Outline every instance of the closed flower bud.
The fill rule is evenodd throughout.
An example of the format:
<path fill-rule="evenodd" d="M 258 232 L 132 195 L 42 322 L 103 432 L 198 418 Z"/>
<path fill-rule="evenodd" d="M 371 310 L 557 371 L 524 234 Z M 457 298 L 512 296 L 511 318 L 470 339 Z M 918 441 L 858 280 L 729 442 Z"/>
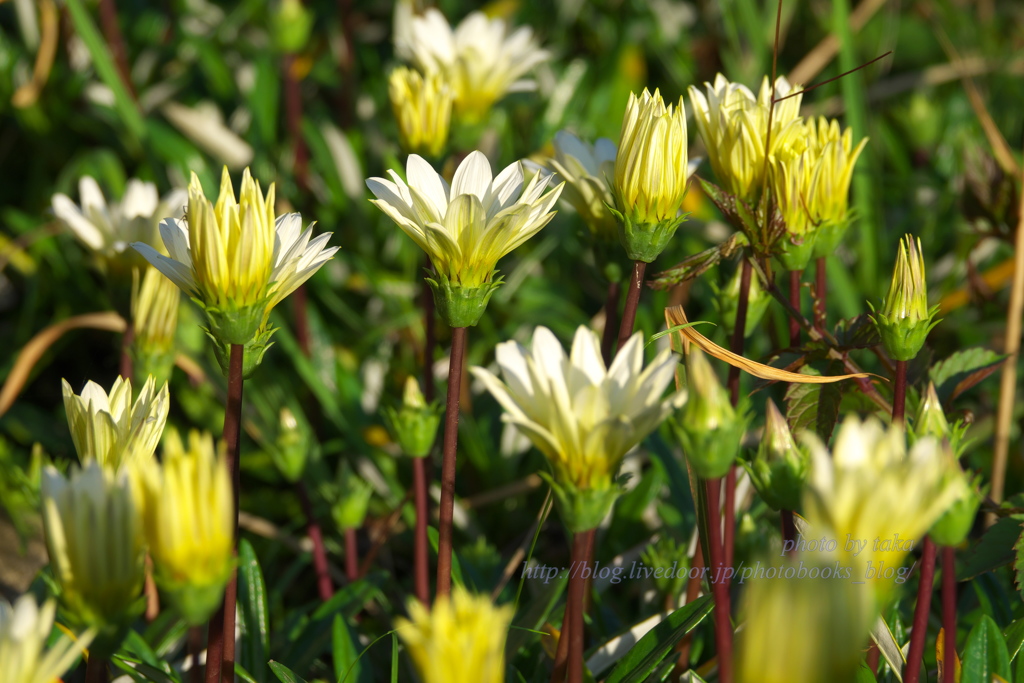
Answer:
<path fill-rule="evenodd" d="M 963 472 L 957 464 L 952 487 L 956 492 L 956 498 L 931 528 L 929 534 L 934 542 L 939 545 L 952 547 L 960 545 L 966 538 L 972 527 L 983 498 L 981 491 L 982 477 L 979 473 L 972 477 Z"/>
<path fill-rule="evenodd" d="M 318 447 L 309 426 L 304 419 L 300 420 L 288 407 L 282 407 L 279 413 L 278 428 L 274 442 L 266 444 L 266 448 L 278 470 L 288 482 L 295 483 L 301 479 L 311 455 Z"/>
<path fill-rule="evenodd" d="M 920 403 L 915 417 L 909 431 L 912 442 L 926 436 L 933 436 L 941 440 L 944 439 L 948 441 L 955 457 L 959 458 L 966 444 L 964 436 L 969 426 L 960 421 L 953 425 L 948 422 L 933 382 L 930 382 Z"/>
<path fill-rule="evenodd" d="M 302 51 L 308 42 L 314 19 L 313 13 L 306 9 L 301 0 L 281 0 L 276 11 L 271 25 L 274 42 L 278 49 L 286 53 L 294 53 Z"/>
<path fill-rule="evenodd" d="M 620 240 L 630 259 L 651 263 L 663 251 L 678 227 L 686 219 L 678 214 L 687 189 L 690 171 L 687 159 L 687 132 L 682 98 L 676 105 L 666 106 L 658 90 L 652 95 L 645 89 L 641 97 L 631 94 L 623 121 L 615 164 L 614 193 L 617 217 L 620 223 Z"/>
<path fill-rule="evenodd" d="M 225 585 L 234 567 L 234 504 L 229 471 L 225 461 L 224 448 L 215 451 L 213 439 L 208 433 L 190 432 L 187 449 L 173 429 L 168 435 L 162 464 L 151 463 L 143 472 L 145 527 L 154 567 L 154 579 L 164 594 L 190 625 L 196 626 L 205 622 L 220 604 Z"/>
<path fill-rule="evenodd" d="M 934 319 L 939 307 L 928 308 L 924 261 L 919 240 L 915 240 L 908 234 L 901 244 L 891 284 L 881 310 L 871 317 L 878 329 L 883 345 L 890 356 L 896 361 L 909 361 L 915 357 L 923 346 L 927 335 L 939 321 Z"/>
<path fill-rule="evenodd" d="M 47 548 L 54 577 L 60 589 L 59 597 L 69 619 L 77 624 L 98 629 L 98 638 L 92 647 L 107 656 L 119 646 L 130 624 L 145 606 L 140 599 L 145 574 L 144 565 L 145 549 L 141 518 L 137 510 L 127 476 L 104 469 L 97 461 L 91 461 L 81 470 L 75 469 L 67 480 L 52 466 L 44 470 L 42 480 L 43 518 Z"/>
<path fill-rule="evenodd" d="M 389 79 L 389 95 L 393 112 L 397 122 L 402 148 L 406 153 L 414 153 L 437 161 L 443 154 L 448 138 L 452 107 L 453 90 L 441 73 L 435 72 L 424 75 L 405 67 L 398 67 L 391 72 Z"/>
<path fill-rule="evenodd" d="M 133 320 L 134 337 L 132 341 L 131 350 L 136 377 L 146 377 L 152 375 L 157 383 L 162 384 L 169 379 L 175 359 L 175 339 L 180 301 L 180 291 L 174 284 L 154 268 L 147 266 L 139 286 L 137 277 L 133 280 L 132 303 L 131 308 Z"/>
<path fill-rule="evenodd" d="M 34 595 L 24 594 L 12 605 L 0 596 L 0 681 L 7 683 L 52 683 L 65 674 L 83 650 L 92 642 L 95 632 L 89 629 L 73 640 L 63 635 L 57 638 L 51 647 L 44 652 L 44 647 L 51 635 L 56 607 L 51 599 L 38 608 Z"/>
<path fill-rule="evenodd" d="M 450 596 L 439 597 L 430 611 L 418 601 L 410 601 L 408 606 L 410 619 L 396 618 L 395 623 L 397 632 L 404 644 L 423 683 L 503 683 L 505 679 L 504 646 L 514 610 L 508 605 L 497 607 L 485 596 L 475 596 L 457 585 Z"/>
<path fill-rule="evenodd" d="M 712 479 L 724 476 L 735 461 L 747 422 L 731 404 L 729 397 L 702 351 L 693 348 L 686 358 L 686 375 L 688 395 L 686 402 L 670 422 L 691 467 L 701 478 Z"/>
<path fill-rule="evenodd" d="M 756 456 L 744 465 L 750 475 L 755 488 L 769 506 L 775 510 L 798 510 L 804 485 L 809 469 L 809 454 L 796 444 L 785 418 L 769 398 L 764 433 Z"/>
<path fill-rule="evenodd" d="M 437 400 L 428 406 L 415 378 L 410 376 L 406 381 L 402 403 L 398 408 L 384 407 L 383 413 L 389 432 L 404 454 L 413 457 L 424 457 L 429 455 L 435 441 L 443 409 Z"/>
<path fill-rule="evenodd" d="M 331 509 L 332 516 L 340 531 L 360 528 L 363 524 L 373 492 L 373 488 L 371 484 L 354 473 L 344 461 L 338 468 L 337 487 L 337 497 Z"/>

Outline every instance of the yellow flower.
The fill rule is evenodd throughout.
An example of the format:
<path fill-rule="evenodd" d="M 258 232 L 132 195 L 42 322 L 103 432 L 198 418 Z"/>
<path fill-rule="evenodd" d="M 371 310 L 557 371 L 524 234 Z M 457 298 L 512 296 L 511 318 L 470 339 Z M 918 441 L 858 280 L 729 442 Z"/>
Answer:
<path fill-rule="evenodd" d="M 161 201 L 154 184 L 134 179 L 129 180 L 120 202 L 107 202 L 96 180 L 85 175 L 79 182 L 80 207 L 65 195 L 58 192 L 52 199 L 52 208 L 55 215 L 75 236 L 79 241 L 98 257 L 102 265 L 128 268 L 141 262 L 128 247 L 132 242 L 141 242 L 152 245 L 157 244 L 157 224 L 162 216 L 181 211 L 187 197 L 183 190 L 174 190 Z"/>
<path fill-rule="evenodd" d="M 137 272 L 133 274 L 133 284 L 131 305 L 134 335 L 132 343 L 132 354 L 136 365 L 135 376 L 152 375 L 160 381 L 167 381 L 174 363 L 175 347 L 174 343 L 180 303 L 180 291 L 172 281 L 162 275 L 157 269 L 147 266 L 139 286 Z"/>
<path fill-rule="evenodd" d="M 469 123 L 481 121 L 493 105 L 507 93 L 534 89 L 534 82 L 521 79 L 529 71 L 549 58 L 549 53 L 539 48 L 530 28 L 522 26 L 510 34 L 508 25 L 501 18 L 489 18 L 481 12 L 475 11 L 466 16 L 454 31 L 438 9 L 429 8 L 424 14 L 413 18 L 407 44 L 396 46 L 400 52 L 410 55 L 415 65 L 424 73 L 441 73 L 454 90 L 454 112 L 457 117 Z"/>
<path fill-rule="evenodd" d="M 761 560 L 748 568 L 753 576 L 761 576 L 751 581 L 744 601 L 746 620 L 737 644 L 735 679 L 737 683 L 830 683 L 853 680 L 862 659 L 862 653 L 874 615 L 871 593 L 865 586 L 854 584 L 841 573 L 837 576 L 833 557 L 809 553 L 799 559 L 774 566 Z"/>
<path fill-rule="evenodd" d="M 389 80 L 389 94 L 393 111 L 397 121 L 403 151 L 420 154 L 436 159 L 443 153 L 448 137 L 452 107 L 452 90 L 441 73 L 436 72 L 423 76 L 418 72 L 401 66 L 392 71 Z"/>
<path fill-rule="evenodd" d="M 705 82 L 706 95 L 694 87 L 688 88 L 696 124 L 706 147 L 711 165 L 719 184 L 728 192 L 749 203 L 758 198 L 764 185 L 765 153 L 768 143 L 768 121 L 773 89 L 766 76 L 757 98 L 746 86 L 729 82 L 723 75 L 718 74 L 713 85 Z M 799 149 L 803 144 L 799 111 L 802 94 L 775 104 L 772 120 L 769 159 L 788 152 L 795 145 Z M 781 98 L 797 91 L 798 86 L 791 86 L 784 77 L 778 77 L 775 86 L 775 98 Z"/>
<path fill-rule="evenodd" d="M 615 164 L 614 186 L 617 208 L 636 223 L 652 224 L 676 218 L 686 192 L 689 173 L 687 158 L 687 134 L 684 108 L 681 97 L 677 105 L 666 106 L 658 90 L 652 95 L 645 89 L 640 98 L 631 93 L 623 121 Z"/>
<path fill-rule="evenodd" d="M 545 327 L 536 327 L 530 351 L 513 341 L 503 342 L 496 347 L 496 360 L 505 382 L 484 368 L 475 367 L 470 370 L 505 409 L 503 420 L 515 425 L 547 458 L 554 472 L 554 480 L 581 490 L 607 490 L 613 486 L 613 479 L 625 454 L 655 429 L 670 412 L 677 397 L 662 400 L 662 395 L 674 376 L 676 361 L 669 349 L 661 353 L 644 369 L 642 333 L 634 334 L 618 353 L 608 370 L 602 358 L 598 336 L 591 329 L 581 326 L 577 329 L 568 358 L 554 334 Z"/>
<path fill-rule="evenodd" d="M 225 343 L 245 344 L 253 338 L 272 308 L 315 273 L 339 248 L 324 248 L 332 233 L 325 233 L 310 241 L 312 225 L 302 232 L 300 214 L 294 213 L 274 217 L 275 187 L 272 183 L 265 197 L 247 168 L 243 174 L 240 196 L 236 201 L 229 173 L 225 166 L 216 205 L 207 199 L 196 175 L 192 176 L 186 220 L 169 218 L 160 223 L 161 237 L 171 257 L 164 256 L 148 245 L 138 243 L 132 244 L 149 262 L 205 308 L 214 336 Z"/>
<path fill-rule="evenodd" d="M 568 202 L 579 214 L 594 237 L 606 241 L 617 241 L 617 221 L 607 207 L 614 204 L 611 182 L 614 173 L 617 145 L 607 138 L 600 138 L 592 145 L 584 142 L 567 130 L 557 132 L 554 141 L 555 157 L 546 160 L 545 165 L 566 183 L 561 198 Z"/>
<path fill-rule="evenodd" d="M 120 377 L 112 385 L 109 395 L 95 382 L 89 381 L 80 395 L 76 395 L 68 382 L 62 379 L 63 398 L 72 437 L 79 457 L 84 465 L 95 458 L 103 467 L 118 471 L 127 465 L 151 459 L 164 430 L 169 408 L 168 388 L 166 381 L 157 392 L 154 379 L 150 375 L 133 405 L 131 381 Z"/>
<path fill-rule="evenodd" d="M 143 511 L 144 523 L 157 582 L 191 624 L 202 623 L 219 605 L 224 586 L 233 568 L 234 526 L 234 504 L 229 472 L 225 460 L 223 448 L 216 454 L 212 437 L 208 433 L 190 432 L 187 451 L 176 431 L 171 431 L 166 441 L 162 466 L 152 462 L 142 476 L 145 503 Z"/>
<path fill-rule="evenodd" d="M 45 535 L 51 568 L 60 589 L 60 599 L 72 617 L 83 625 L 115 628 L 128 622 L 137 615 L 144 576 L 144 542 L 141 519 L 137 512 L 128 478 L 125 474 L 117 475 L 91 460 L 80 470 L 75 469 L 67 480 L 53 467 L 44 468 L 41 486 Z"/>
<path fill-rule="evenodd" d="M 419 601 L 410 601 L 408 608 L 410 619 L 399 618 L 395 620 L 396 628 L 406 647 L 423 683 L 504 683 L 504 644 L 514 611 L 511 606 L 496 607 L 486 596 L 473 596 L 462 587 L 456 586 L 450 598 L 439 598 L 429 612 Z"/>
<path fill-rule="evenodd" d="M 12 607 L 5 598 L 0 598 L 0 679 L 5 683 L 53 683 L 68 670 L 83 649 L 89 645 L 95 634 L 92 630 L 82 633 L 75 641 L 65 636 L 60 636 L 48 651 L 42 651 L 52 631 L 56 607 L 52 600 L 45 603 L 40 609 L 31 593 L 20 596 Z"/>
<path fill-rule="evenodd" d="M 823 118 L 807 120 L 805 129 L 814 158 L 813 176 L 810 182 L 806 200 L 806 204 L 811 222 L 819 228 L 844 227 L 848 221 L 848 206 L 849 190 L 855 164 L 868 141 L 865 137 L 854 147 L 852 143 L 852 129 L 841 130 L 837 121 Z"/>
<path fill-rule="evenodd" d="M 803 439 L 811 451 L 811 469 L 803 499 L 805 516 L 812 529 L 808 538 L 824 537 L 835 540 L 843 565 L 854 567 L 854 580 L 870 579 L 883 580 L 875 583 L 882 602 L 895 581 L 906 577 L 884 571 L 897 572 L 908 553 L 961 492 L 954 486 L 947 445 L 930 436 L 919 439 L 908 453 L 905 434 L 899 424 L 885 428 L 875 417 L 862 422 L 855 415 L 845 419 L 838 431 L 831 457 L 826 448 L 813 434 L 805 433 Z"/>

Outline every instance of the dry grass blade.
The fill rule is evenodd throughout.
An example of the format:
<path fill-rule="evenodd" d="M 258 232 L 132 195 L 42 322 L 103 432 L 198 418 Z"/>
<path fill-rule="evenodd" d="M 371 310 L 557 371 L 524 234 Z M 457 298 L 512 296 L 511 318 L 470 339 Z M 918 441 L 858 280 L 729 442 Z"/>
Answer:
<path fill-rule="evenodd" d="M 127 322 L 114 311 L 75 316 L 54 324 L 37 333 L 22 349 L 0 391 L 0 415 L 5 414 L 9 409 L 27 381 L 32 369 L 48 348 L 67 332 L 73 329 L 96 329 L 122 333 L 127 329 Z"/>
<path fill-rule="evenodd" d="M 797 383 L 825 384 L 848 379 L 867 377 L 871 373 L 860 373 L 832 376 L 817 376 L 795 373 L 768 366 L 748 359 L 719 346 L 701 334 L 693 327 L 687 327 L 676 330 L 675 334 L 681 335 L 684 352 L 688 351 L 691 342 L 710 355 L 761 379 Z M 681 305 L 665 308 L 666 323 L 671 327 L 688 324 L 688 320 Z"/>

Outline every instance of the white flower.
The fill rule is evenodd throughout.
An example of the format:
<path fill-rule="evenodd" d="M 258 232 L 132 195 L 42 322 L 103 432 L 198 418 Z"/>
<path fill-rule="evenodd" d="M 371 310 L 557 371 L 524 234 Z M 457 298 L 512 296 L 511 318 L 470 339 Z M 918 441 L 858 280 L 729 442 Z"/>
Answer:
<path fill-rule="evenodd" d="M 63 397 L 69 425 L 75 447 L 81 461 L 97 460 L 102 466 L 117 470 L 126 464 L 151 459 L 165 427 L 169 409 L 168 388 L 166 381 L 157 392 L 154 379 L 150 375 L 133 405 L 131 380 L 118 377 L 108 394 L 99 384 L 89 381 L 78 396 L 66 380 L 62 380 Z"/>
<path fill-rule="evenodd" d="M 51 633 L 56 609 L 53 600 L 48 601 L 39 609 L 32 594 L 25 594 L 18 599 L 12 607 L 6 599 L 0 598 L 0 681 L 7 683 L 52 683 L 65 673 L 83 649 L 89 645 L 95 634 L 91 630 L 84 633 L 74 641 L 64 636 L 60 637 L 50 649 L 44 653 L 43 649 Z"/>
<path fill-rule="evenodd" d="M 538 46 L 529 27 L 520 27 L 509 35 L 507 23 L 499 18 L 489 18 L 481 12 L 472 12 L 453 30 L 441 12 L 430 7 L 423 16 L 413 17 L 409 45 L 399 45 L 399 51 L 411 55 L 413 63 L 425 73 L 441 72 L 455 90 L 454 106 L 456 115 L 472 122 L 481 119 L 495 102 L 507 93 L 534 89 L 533 81 L 521 79 L 531 69 L 549 58 L 549 53 Z"/>
<path fill-rule="evenodd" d="M 606 138 L 598 138 L 592 146 L 565 129 L 556 134 L 553 144 L 556 155 L 546 161 L 547 168 L 556 173 L 558 179 L 565 180 L 566 186 L 561 197 L 574 207 L 593 234 L 605 240 L 614 241 L 618 239 L 616 218 L 607 210 L 607 205 L 614 205 L 611 183 L 617 151 L 616 143 Z"/>
<path fill-rule="evenodd" d="M 524 173 L 521 161 L 510 165 L 494 178 L 487 158 L 478 150 L 468 155 L 455 172 L 451 186 L 421 157 L 410 154 L 407 164 L 408 185 L 392 170 L 387 171 L 392 179 L 370 178 L 366 183 L 377 199 L 371 201 L 383 211 L 427 253 L 435 267 L 443 277 L 464 287 L 478 287 L 490 281 L 498 260 L 537 233 L 554 215 L 552 209 L 562 189 L 561 185 L 545 193 L 551 177 L 535 175 L 524 185 Z"/>
<path fill-rule="evenodd" d="M 169 213 L 182 213 L 188 196 L 184 190 L 174 190 L 160 202 L 155 184 L 134 179 L 128 181 L 125 193 L 120 202 L 112 202 L 108 205 L 96 180 L 85 175 L 79 182 L 79 191 L 81 206 L 77 205 L 66 195 L 59 193 L 52 197 L 52 208 L 57 218 L 69 228 L 86 247 L 104 259 L 113 259 L 124 253 L 132 242 L 156 243 L 156 226 L 159 219 Z"/>
<path fill-rule="evenodd" d="M 607 370 L 601 355 L 599 338 L 589 329 L 581 325 L 577 330 L 568 358 L 552 332 L 542 326 L 535 330 L 530 351 L 513 341 L 500 343 L 495 356 L 505 382 L 484 368 L 475 367 L 470 370 L 495 397 L 505 410 L 504 420 L 517 426 L 549 460 L 558 483 L 571 485 L 580 490 L 607 490 L 625 454 L 656 428 L 682 398 L 682 393 L 663 400 L 662 395 L 673 378 L 676 362 L 669 348 L 661 352 L 647 368 L 643 368 L 643 335 L 637 332 L 625 343 Z"/>

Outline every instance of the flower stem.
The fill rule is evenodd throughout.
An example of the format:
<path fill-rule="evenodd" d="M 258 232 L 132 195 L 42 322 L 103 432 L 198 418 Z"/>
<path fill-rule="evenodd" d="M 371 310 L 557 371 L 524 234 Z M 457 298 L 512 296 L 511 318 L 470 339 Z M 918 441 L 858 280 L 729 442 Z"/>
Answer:
<path fill-rule="evenodd" d="M 301 131 L 302 110 L 301 89 L 299 81 L 295 76 L 295 68 L 296 54 L 286 54 L 283 59 L 285 107 L 286 123 L 289 135 L 294 146 L 293 168 L 296 183 L 300 190 L 306 191 L 308 185 L 307 168 L 308 152 Z"/>
<path fill-rule="evenodd" d="M 306 285 L 302 284 L 291 295 L 295 327 L 295 337 L 301 351 L 307 358 L 311 356 L 312 346 L 308 318 Z"/>
<path fill-rule="evenodd" d="M 159 615 L 160 609 L 159 594 L 152 574 L 153 568 L 151 556 L 147 553 L 146 558 L 146 574 L 144 588 L 144 593 L 146 600 L 146 605 L 145 618 L 148 623 L 152 623 Z"/>
<path fill-rule="evenodd" d="M 956 596 L 955 551 L 953 547 L 947 546 L 942 548 L 942 619 L 944 634 L 943 678 L 948 683 L 952 682 L 955 674 L 945 672 L 953 672 L 955 668 L 956 646 L 956 615 L 957 611 Z"/>
<path fill-rule="evenodd" d="M 456 456 L 458 433 L 460 392 L 462 381 L 462 367 L 464 363 L 467 328 L 452 328 L 452 347 L 450 356 L 443 444 L 441 490 L 439 517 L 439 537 L 436 582 L 436 596 L 441 597 L 449 595 L 451 584 L 452 550 L 452 525 L 454 508 Z"/>
<path fill-rule="evenodd" d="M 742 356 L 745 342 L 746 322 L 749 305 L 749 297 L 752 268 L 750 261 L 744 257 L 741 266 L 740 284 L 737 303 L 736 316 L 733 333 L 730 344 L 730 351 Z M 735 518 L 735 495 L 736 475 L 735 466 L 731 466 L 726 478 L 724 517 L 724 553 L 727 566 L 731 566 L 733 554 Z M 727 384 L 730 394 L 730 402 L 733 407 L 737 407 L 740 396 L 740 371 L 738 367 L 730 365 Z"/>
<path fill-rule="evenodd" d="M 573 570 L 570 575 L 568 591 L 568 602 L 572 604 L 572 610 L 567 606 L 567 613 L 571 615 L 571 623 L 563 625 L 562 637 L 568 632 L 568 683 L 582 683 L 584 678 L 584 625 L 585 597 L 587 581 L 585 569 L 590 567 L 594 549 L 596 528 L 574 534 L 572 554 L 572 562 Z"/>
<path fill-rule="evenodd" d="M 413 458 L 414 493 L 416 516 L 414 535 L 414 583 L 416 596 L 424 606 L 429 606 L 430 601 L 429 586 L 429 566 L 427 529 L 428 521 L 428 497 L 426 457 Z"/>
<path fill-rule="evenodd" d="M 715 635 L 719 672 L 718 683 L 732 683 L 732 634 L 730 600 L 728 587 L 724 581 L 720 580 L 724 573 L 725 566 L 719 522 L 721 478 L 705 480 L 707 496 L 708 536 L 707 543 L 711 557 L 710 565 L 713 569 L 711 576 L 711 585 L 714 601 L 715 623 Z"/>
<path fill-rule="evenodd" d="M 311 501 L 308 492 L 308 488 L 304 481 L 300 480 L 294 485 L 307 521 L 307 531 L 313 546 L 313 564 L 317 579 L 318 592 L 321 600 L 326 601 L 330 599 L 334 593 L 332 582 L 329 573 L 327 557 L 320 526 L 316 519 Z"/>
<path fill-rule="evenodd" d="M 827 310 L 826 306 L 827 284 L 826 257 L 823 256 L 816 259 L 816 288 L 815 323 L 820 329 L 825 329 L 827 322 Z"/>
<path fill-rule="evenodd" d="M 601 343 L 601 351 L 606 367 L 610 366 L 614 349 L 615 333 L 617 326 L 617 313 L 621 290 L 620 282 L 609 282 L 604 310 L 605 314 L 605 320 Z"/>
<path fill-rule="evenodd" d="M 99 657 L 91 656 L 87 662 L 85 683 L 106 683 L 109 679 L 107 668 L 107 660 Z"/>
<path fill-rule="evenodd" d="M 189 683 L 200 683 L 203 679 L 203 674 L 202 667 L 199 662 L 200 654 L 202 652 L 203 634 L 201 627 L 192 627 L 188 629 L 187 638 L 187 652 L 191 662 L 188 679 Z"/>
<path fill-rule="evenodd" d="M 786 554 L 791 557 L 796 556 L 795 543 L 797 534 L 793 511 L 789 510 L 780 510 L 781 520 L 781 531 L 784 544 L 784 548 L 787 547 L 786 541 L 792 541 L 789 545 L 790 551 Z"/>
<path fill-rule="evenodd" d="M 232 343 L 230 350 L 227 403 L 223 431 L 223 439 L 226 446 L 227 465 L 231 473 L 234 511 L 234 538 L 237 553 L 240 482 L 240 460 L 239 455 L 243 385 L 243 362 L 244 346 Z M 235 611 L 237 591 L 237 571 L 234 571 L 227 585 L 222 606 L 209 621 L 208 634 L 206 683 L 218 683 L 222 680 L 231 681 L 234 677 L 234 651 Z"/>
<path fill-rule="evenodd" d="M 905 401 L 907 378 L 907 361 L 896 361 L 895 366 L 894 389 L 894 394 L 892 412 L 892 423 L 903 426 L 905 417 Z"/>
<path fill-rule="evenodd" d="M 635 323 L 635 319 L 647 264 L 637 259 L 634 263 L 633 273 L 630 281 L 623 313 L 619 330 L 617 348 L 621 349 L 633 334 Z"/>
<path fill-rule="evenodd" d="M 920 580 L 912 627 L 911 637 L 903 679 L 904 683 L 918 683 L 922 666 L 922 661 L 927 629 L 935 567 L 936 545 L 927 535 L 924 540 L 923 552 L 921 562 Z"/>
<path fill-rule="evenodd" d="M 124 85 L 133 100 L 137 99 L 136 94 L 131 78 L 130 70 L 123 36 L 119 26 L 116 6 L 114 0 L 100 0 L 99 9 L 101 26 L 104 37 L 109 46 L 119 74 Z"/>
<path fill-rule="evenodd" d="M 131 349 L 134 339 L 134 323 L 129 321 L 122 337 L 120 352 L 119 370 L 119 374 L 127 380 L 133 380 L 139 387 L 143 384 L 146 378 L 133 378 L 133 362 L 131 354 Z"/>
<path fill-rule="evenodd" d="M 425 338 L 423 354 L 424 371 L 423 380 L 423 392 L 427 404 L 433 401 L 435 394 L 433 367 L 434 350 L 436 345 L 436 321 L 434 299 L 429 285 L 424 278 L 422 282 L 421 299 L 421 304 L 423 308 L 424 318 Z M 429 270 L 430 264 L 428 259 L 426 266 Z"/>
<path fill-rule="evenodd" d="M 345 570 L 347 579 L 351 582 L 355 581 L 360 577 L 358 550 L 357 533 L 355 528 L 346 528 L 344 531 L 345 549 Z"/>
<path fill-rule="evenodd" d="M 801 307 L 800 286 L 801 276 L 802 272 L 798 270 L 788 271 L 789 279 L 789 299 L 790 303 L 795 310 L 800 311 Z M 797 347 L 800 343 L 800 325 L 795 319 L 790 318 L 789 323 L 790 347 Z"/>

